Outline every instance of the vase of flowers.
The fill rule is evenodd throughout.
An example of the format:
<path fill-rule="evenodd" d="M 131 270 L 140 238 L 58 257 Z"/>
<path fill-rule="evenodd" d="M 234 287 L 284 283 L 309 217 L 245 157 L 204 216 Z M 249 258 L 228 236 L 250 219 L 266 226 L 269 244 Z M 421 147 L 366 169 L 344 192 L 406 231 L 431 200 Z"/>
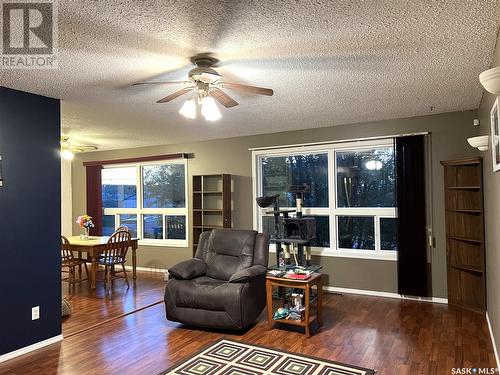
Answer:
<path fill-rule="evenodd" d="M 81 215 L 83 216 L 79 216 L 76 222 L 80 225 L 80 227 L 84 229 L 84 233 L 80 237 L 85 240 L 88 240 L 90 236 L 89 235 L 90 228 L 91 228 L 95 227 L 92 221 L 92 217 L 88 215 Z"/>

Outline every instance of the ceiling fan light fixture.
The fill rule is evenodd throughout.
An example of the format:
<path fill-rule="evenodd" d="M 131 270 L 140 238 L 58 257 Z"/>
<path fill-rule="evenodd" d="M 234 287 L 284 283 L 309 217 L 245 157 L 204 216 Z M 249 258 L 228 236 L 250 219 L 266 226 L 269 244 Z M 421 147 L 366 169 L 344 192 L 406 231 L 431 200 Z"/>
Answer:
<path fill-rule="evenodd" d="M 201 112 L 204 117 L 207 121 L 215 121 L 221 118 L 221 114 L 220 111 L 217 106 L 214 99 L 212 97 L 208 96 L 208 97 L 203 98 L 201 110 Z"/>
<path fill-rule="evenodd" d="M 70 161 L 74 158 L 75 154 L 78 153 L 93 151 L 95 151 L 99 148 L 97 146 L 91 145 L 74 144 L 74 143 L 70 141 L 69 137 L 65 136 L 61 136 L 60 147 L 60 154 L 61 158 Z"/>
<path fill-rule="evenodd" d="M 180 114 L 187 118 L 191 119 L 195 119 L 196 117 L 196 102 L 194 98 L 191 99 L 187 100 L 186 100 L 183 105 L 179 111 Z"/>
<path fill-rule="evenodd" d="M 379 170 L 383 168 L 383 164 L 381 161 L 375 160 L 370 160 L 365 163 L 365 165 L 366 169 L 371 170 Z"/>
<path fill-rule="evenodd" d="M 62 158 L 69 161 L 73 159 L 74 157 L 74 153 L 68 149 L 62 149 L 60 153 Z"/>

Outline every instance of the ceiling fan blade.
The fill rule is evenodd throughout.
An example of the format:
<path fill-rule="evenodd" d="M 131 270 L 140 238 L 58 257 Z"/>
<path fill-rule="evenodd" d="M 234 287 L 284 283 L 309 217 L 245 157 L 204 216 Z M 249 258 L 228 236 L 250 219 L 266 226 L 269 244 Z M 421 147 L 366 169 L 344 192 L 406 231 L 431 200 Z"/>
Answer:
<path fill-rule="evenodd" d="M 99 148 L 96 146 L 82 145 L 79 145 L 75 146 L 71 146 L 70 149 L 72 151 L 78 152 L 93 151 L 97 150 Z"/>
<path fill-rule="evenodd" d="M 226 87 L 230 89 L 241 90 L 239 91 L 244 91 L 260 95 L 272 96 L 274 93 L 272 89 L 265 88 L 247 85 L 240 84 L 236 83 L 222 82 L 222 87 Z"/>
<path fill-rule="evenodd" d="M 183 84 L 190 83 L 190 81 L 152 81 L 150 82 L 138 82 L 133 84 L 132 86 L 142 85 L 157 84 Z"/>
<path fill-rule="evenodd" d="M 209 92 L 209 95 L 213 97 L 220 103 L 225 107 L 228 108 L 233 107 L 238 105 L 238 102 L 237 102 L 228 95 L 221 90 L 217 88 L 216 88 Z"/>
<path fill-rule="evenodd" d="M 157 103 L 165 103 L 170 101 L 189 92 L 190 91 L 194 89 L 191 87 L 187 87 L 189 88 L 184 88 L 173 93 L 157 101 Z"/>

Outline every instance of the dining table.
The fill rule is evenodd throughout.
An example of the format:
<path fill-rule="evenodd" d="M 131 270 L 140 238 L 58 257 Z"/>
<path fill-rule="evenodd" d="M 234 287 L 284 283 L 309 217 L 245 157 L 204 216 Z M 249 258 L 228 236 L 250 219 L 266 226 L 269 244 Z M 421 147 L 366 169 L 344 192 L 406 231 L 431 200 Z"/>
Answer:
<path fill-rule="evenodd" d="M 70 245 L 71 251 L 78 252 L 80 259 L 81 257 L 81 253 L 86 253 L 88 261 L 91 263 L 91 268 L 89 276 L 90 289 L 96 289 L 96 284 L 98 265 L 98 259 L 100 254 L 104 252 L 107 243 L 109 239 L 109 236 L 89 236 L 88 239 L 81 238 L 81 236 L 71 236 L 67 238 Z M 136 268 L 137 262 L 136 257 L 136 253 L 138 246 L 138 238 L 131 238 L 130 243 L 130 247 L 132 251 L 132 268 L 133 280 L 135 281 L 137 277 L 136 272 Z"/>

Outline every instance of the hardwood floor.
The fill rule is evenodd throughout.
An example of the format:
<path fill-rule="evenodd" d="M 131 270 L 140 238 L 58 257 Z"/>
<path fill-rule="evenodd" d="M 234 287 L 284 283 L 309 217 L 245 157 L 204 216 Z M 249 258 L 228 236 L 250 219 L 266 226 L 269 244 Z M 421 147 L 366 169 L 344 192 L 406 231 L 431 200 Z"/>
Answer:
<path fill-rule="evenodd" d="M 66 338 L 61 342 L 4 363 L 0 365 L 0 374 L 156 374 L 201 348 L 222 337 L 315 356 L 378 370 L 378 374 L 451 374 L 452 367 L 497 367 L 484 316 L 468 311 L 444 305 L 365 296 L 326 294 L 324 300 L 324 326 L 308 340 L 298 327 L 285 326 L 281 329 L 266 330 L 265 314 L 262 314 L 255 326 L 240 334 L 190 329 L 165 319 L 164 304 L 158 304 L 99 326 Z M 150 282 L 160 288 L 164 283 L 158 279 Z M 95 305 L 100 303 L 96 298 Z"/>
<path fill-rule="evenodd" d="M 70 295 L 67 282 L 63 284 L 63 293 L 68 299 L 72 305 L 73 313 L 68 317 L 63 319 L 63 333 L 64 337 L 68 337 L 74 334 L 85 331 L 93 327 L 106 323 L 111 320 L 163 301 L 163 297 L 165 285 L 163 273 L 142 272 L 138 272 L 138 277 L 135 284 L 130 280 L 130 287 L 128 290 L 124 280 L 116 280 L 114 286 L 110 292 L 105 291 L 103 282 L 98 282 L 97 287 L 95 292 L 90 290 L 87 281 L 82 282 L 75 287 Z"/>

